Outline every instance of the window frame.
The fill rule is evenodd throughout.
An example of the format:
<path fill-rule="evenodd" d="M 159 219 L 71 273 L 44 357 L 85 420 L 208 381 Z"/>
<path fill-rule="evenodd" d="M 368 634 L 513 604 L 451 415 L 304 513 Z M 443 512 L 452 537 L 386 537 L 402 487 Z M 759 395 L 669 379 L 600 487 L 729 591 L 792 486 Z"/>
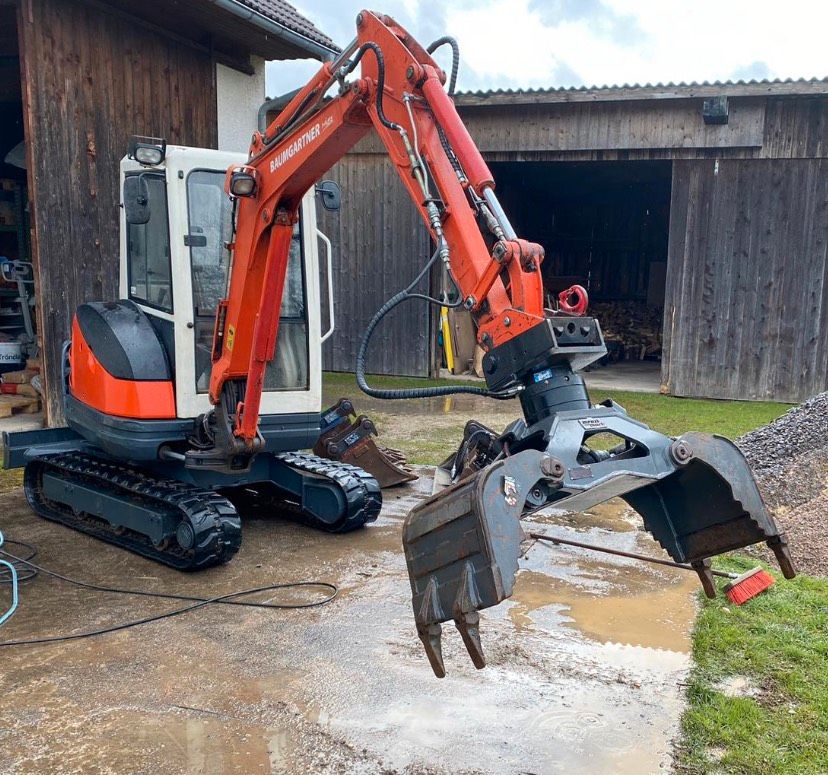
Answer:
<path fill-rule="evenodd" d="M 126 172 L 124 178 L 141 175 L 158 179 L 162 181 L 164 194 L 164 224 L 166 228 L 166 242 L 168 250 L 167 262 L 169 270 L 170 300 L 169 306 L 162 306 L 133 294 L 132 287 L 133 272 L 131 226 L 138 225 L 126 223 L 127 277 L 127 295 L 130 300 L 142 305 L 166 314 L 175 315 L 173 282 L 172 247 L 166 173 L 159 171 L 145 171 Z M 152 207 L 150 211 L 152 218 Z"/>
<path fill-rule="evenodd" d="M 302 290 L 302 316 L 279 317 L 279 327 L 281 331 L 283 322 L 289 325 L 304 324 L 306 333 L 305 340 L 305 354 L 308 371 L 304 385 L 300 387 L 290 386 L 279 388 L 265 388 L 263 393 L 298 392 L 306 392 L 311 389 L 310 356 L 311 337 L 308 304 L 308 284 L 303 226 L 302 207 L 298 213 L 299 217 L 296 225 L 300 251 L 299 255 Z M 185 183 L 187 234 L 191 234 L 191 207 L 190 176 L 198 172 L 219 175 L 222 182 L 221 189 L 225 196 L 223 182 L 226 174 L 226 170 L 217 170 L 206 167 L 194 167 L 187 172 Z M 189 267 L 191 287 L 191 306 L 194 322 L 215 317 L 215 313 L 211 316 L 197 314 L 195 285 L 193 281 L 193 246 L 188 246 Z M 227 298 L 227 292 L 233 268 L 234 256 L 229 252 L 228 260 L 227 279 L 223 298 Z M 231 208 L 231 228 L 230 239 L 234 241 L 236 212 Z M 203 395 L 209 390 L 200 390 L 198 386 L 198 377 L 194 374 L 196 394 Z M 267 364 L 264 380 L 266 380 L 268 367 L 275 362 L 275 358 Z M 195 325 L 192 336 L 195 337 Z M 195 348 L 195 338 L 193 344 Z"/>

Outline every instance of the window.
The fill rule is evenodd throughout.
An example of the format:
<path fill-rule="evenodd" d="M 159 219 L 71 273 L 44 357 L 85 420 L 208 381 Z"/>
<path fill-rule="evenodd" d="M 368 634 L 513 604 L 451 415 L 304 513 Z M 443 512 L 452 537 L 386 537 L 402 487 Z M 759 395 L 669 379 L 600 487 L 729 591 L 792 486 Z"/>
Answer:
<path fill-rule="evenodd" d="M 225 171 L 195 170 L 189 174 L 187 181 L 189 226 L 193 292 L 195 349 L 195 375 L 197 392 L 208 392 L 212 363 L 211 357 L 215 315 L 219 302 L 226 296 L 230 255 L 224 244 L 232 240 L 232 205 L 224 190 Z M 284 288 L 275 358 L 267 367 L 264 384 L 264 390 L 308 390 L 308 334 L 305 286 L 300 228 L 298 223 L 293 236 Z"/>
<path fill-rule="evenodd" d="M 150 215 L 149 221 L 145 224 L 127 224 L 127 243 L 129 298 L 152 307 L 171 313 L 173 309 L 169 231 L 167 207 L 166 182 L 163 175 L 141 173 L 147 186 Z"/>

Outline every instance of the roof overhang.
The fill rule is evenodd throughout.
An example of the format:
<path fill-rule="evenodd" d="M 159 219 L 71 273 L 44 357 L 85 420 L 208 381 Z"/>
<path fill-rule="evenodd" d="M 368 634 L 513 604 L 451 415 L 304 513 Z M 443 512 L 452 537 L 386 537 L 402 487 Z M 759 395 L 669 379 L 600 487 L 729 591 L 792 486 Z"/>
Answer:
<path fill-rule="evenodd" d="M 559 103 L 614 102 L 636 100 L 660 100 L 706 98 L 718 96 L 740 97 L 795 96 L 816 96 L 828 94 L 828 79 L 818 79 L 745 81 L 706 83 L 656 84 L 567 88 L 499 90 L 460 92 L 455 95 L 455 101 L 458 106 L 467 107 L 537 105 Z"/>
<path fill-rule="evenodd" d="M 328 47 L 280 24 L 237 0 L 143 0 L 139 3 L 129 0 L 85 0 L 90 4 L 104 10 L 135 19 L 145 26 L 195 46 L 214 52 L 218 60 L 242 70 L 249 70 L 249 57 L 253 55 L 269 60 L 281 60 L 314 58 L 321 60 L 331 59 L 338 53 L 334 47 Z"/>

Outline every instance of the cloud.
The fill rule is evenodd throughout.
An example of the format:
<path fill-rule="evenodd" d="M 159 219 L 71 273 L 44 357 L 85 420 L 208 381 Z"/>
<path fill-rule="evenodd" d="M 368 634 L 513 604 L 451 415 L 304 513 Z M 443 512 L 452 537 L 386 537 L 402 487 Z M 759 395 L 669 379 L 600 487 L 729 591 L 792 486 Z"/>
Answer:
<path fill-rule="evenodd" d="M 729 77 L 733 80 L 761 80 L 771 77 L 771 71 L 766 62 L 762 61 L 754 61 L 748 65 L 734 69 Z"/>
<path fill-rule="evenodd" d="M 828 61 L 825 56 L 824 30 L 828 27 L 828 3 L 786 0 L 784 12 L 767 0 L 606 0 L 453 0 L 449 3 L 420 0 L 383 0 L 382 8 L 425 44 L 444 34 L 454 34 L 461 46 L 459 88 L 463 90 L 716 80 L 735 78 L 828 77 Z M 343 47 L 355 36 L 355 18 L 365 0 L 295 0 L 294 5 Z M 301 85 L 319 65 L 284 62 L 268 65 L 268 94 L 279 94 Z M 440 60 L 445 68 L 449 60 L 441 52 Z"/>

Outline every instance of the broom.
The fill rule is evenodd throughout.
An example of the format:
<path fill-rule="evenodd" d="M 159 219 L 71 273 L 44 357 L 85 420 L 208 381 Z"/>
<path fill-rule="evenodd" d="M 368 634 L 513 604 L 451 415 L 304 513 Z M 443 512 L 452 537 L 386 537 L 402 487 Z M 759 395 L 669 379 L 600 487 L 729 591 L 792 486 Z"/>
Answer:
<path fill-rule="evenodd" d="M 716 576 L 729 579 L 729 583 L 724 588 L 727 598 L 736 605 L 741 605 L 763 592 L 774 584 L 774 578 L 759 566 L 740 574 L 712 569 L 709 572 Z M 692 566 L 658 558 L 555 537 L 540 533 L 530 532 L 529 536 L 534 539 L 560 545 L 572 546 L 589 550 L 667 566 L 689 571 L 698 572 Z"/>

